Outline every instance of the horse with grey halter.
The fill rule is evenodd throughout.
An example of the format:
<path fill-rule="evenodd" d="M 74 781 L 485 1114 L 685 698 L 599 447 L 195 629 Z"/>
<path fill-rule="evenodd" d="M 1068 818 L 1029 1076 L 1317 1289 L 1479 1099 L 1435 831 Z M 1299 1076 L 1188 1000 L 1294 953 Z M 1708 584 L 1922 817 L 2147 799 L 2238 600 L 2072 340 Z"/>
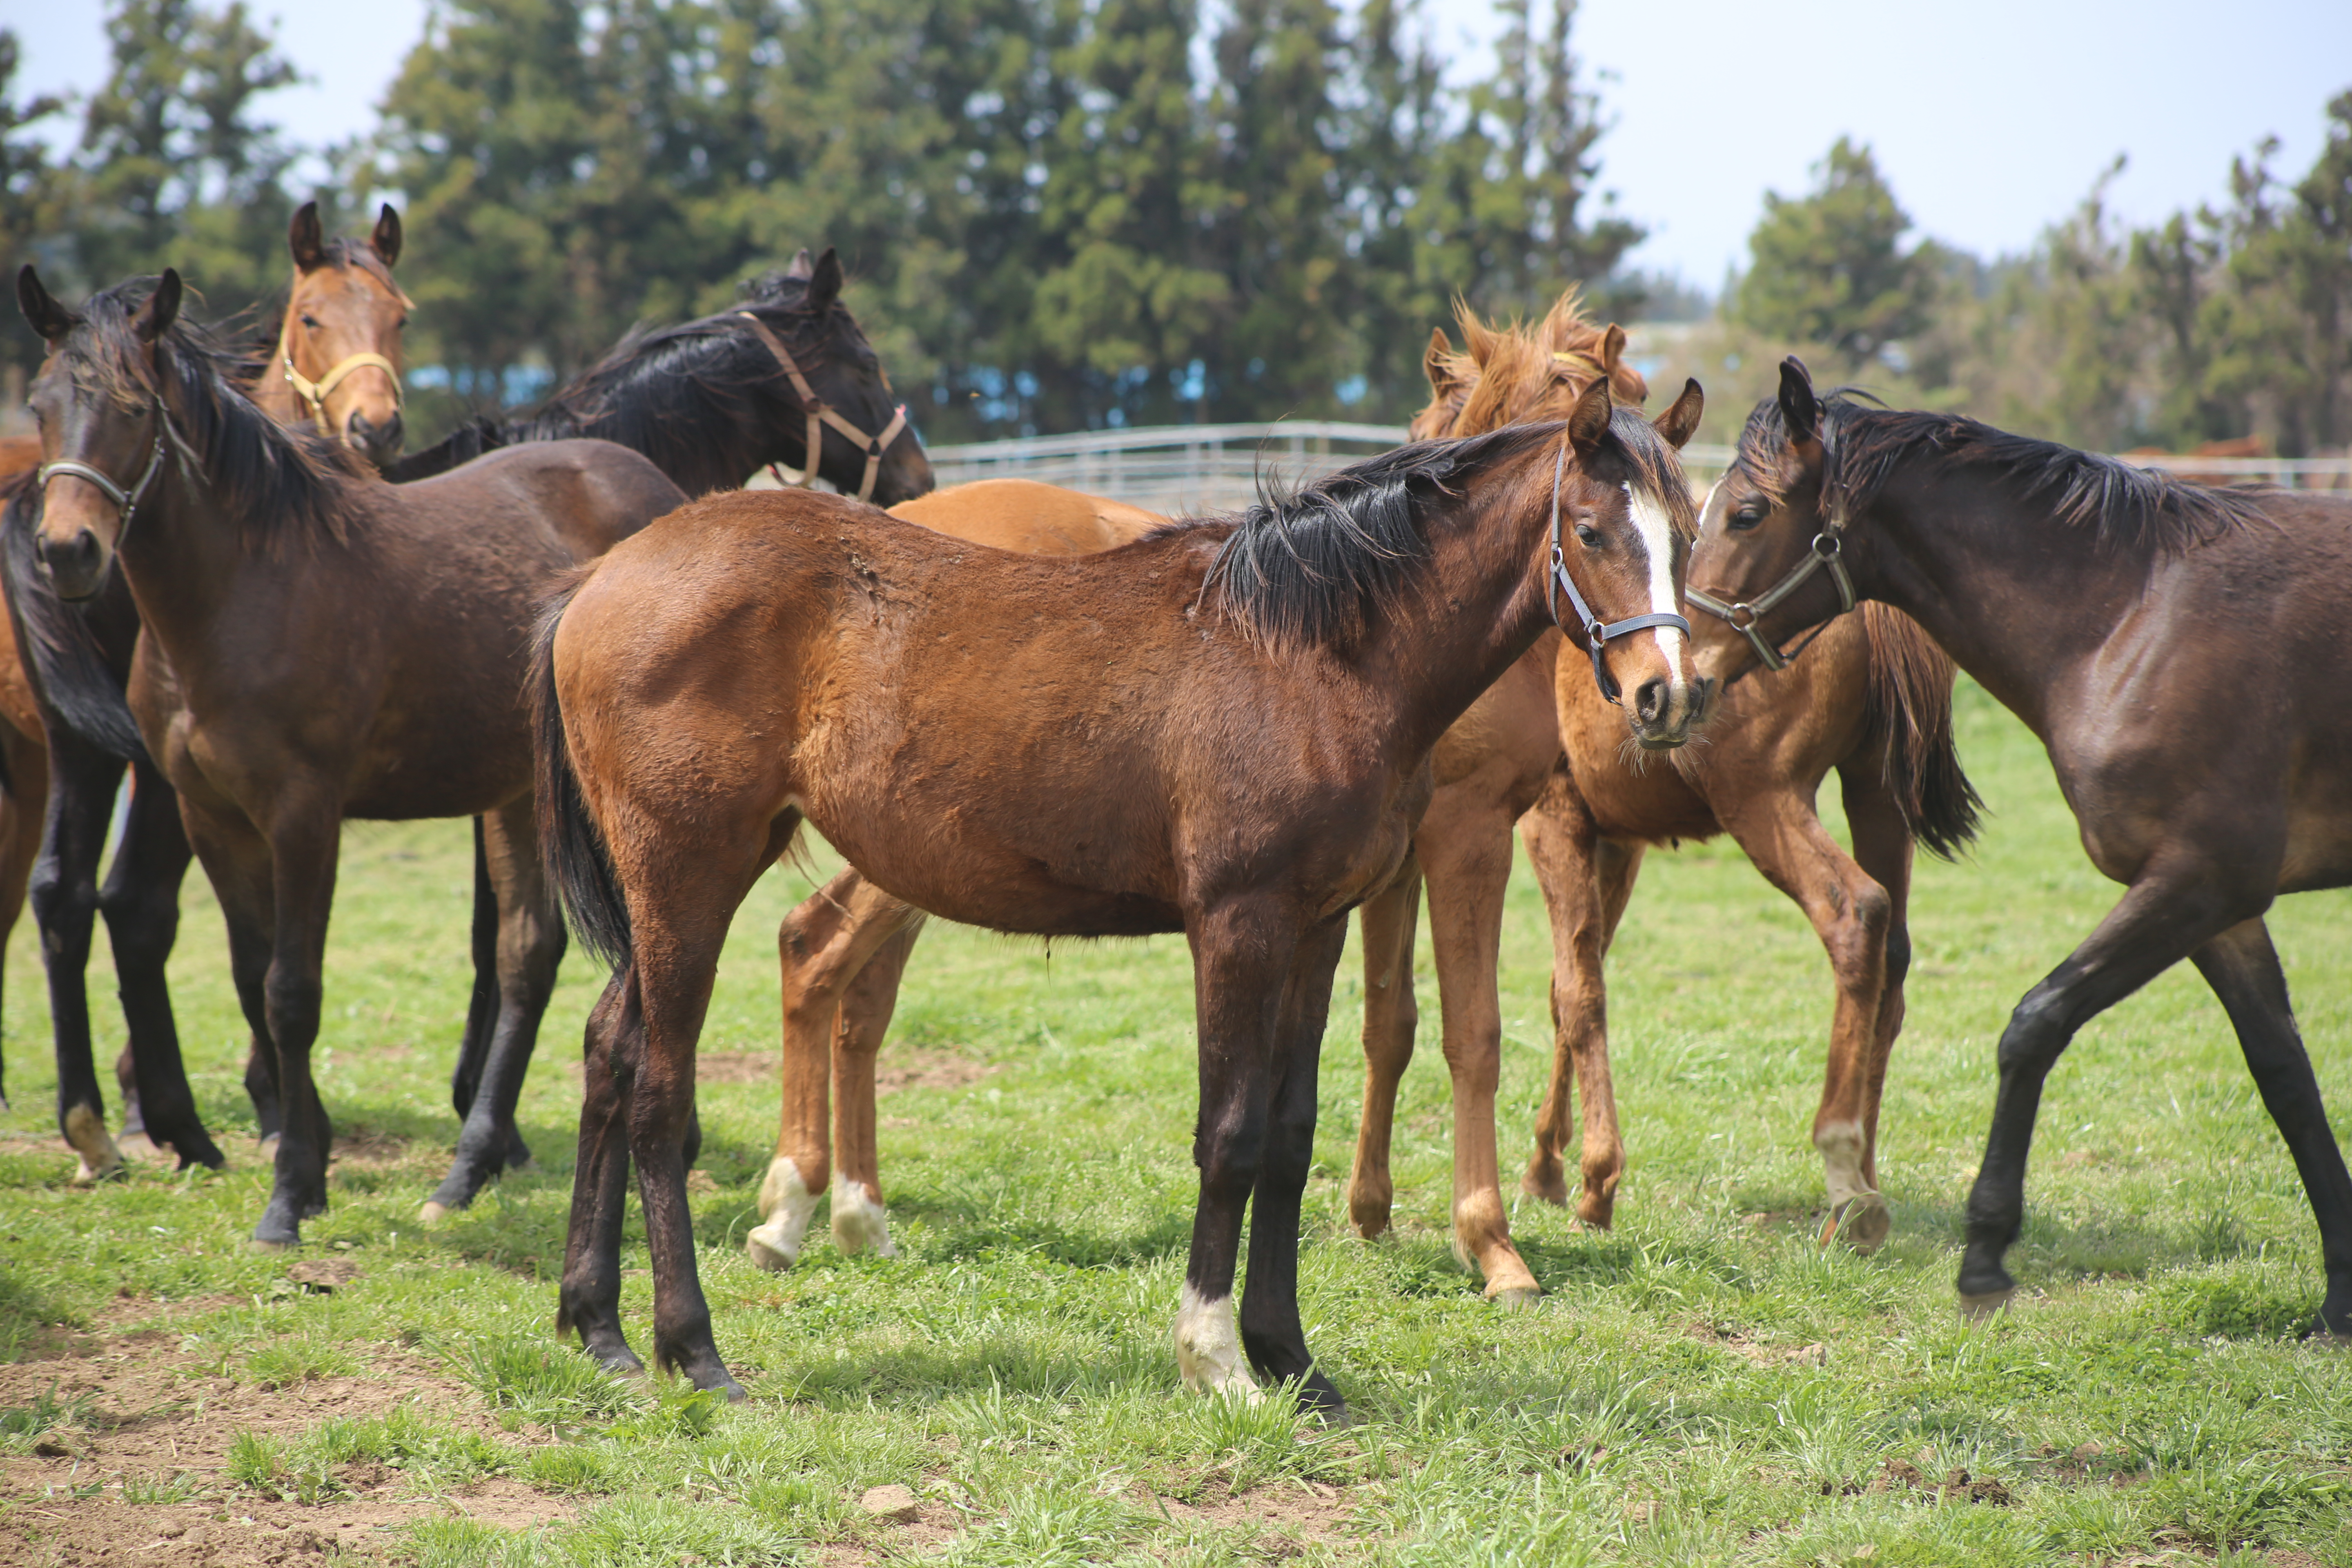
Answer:
<path fill-rule="evenodd" d="M 2019 1003 L 2000 1039 L 1990 1136 L 1969 1201 L 1958 1291 L 1971 1311 L 1998 1309 L 2016 1289 L 2003 1258 L 2021 1228 L 2026 1159 L 2047 1077 L 2079 1028 L 2184 958 L 2195 964 L 2229 1015 L 2259 1092 L 2292 1154 L 2318 1224 L 2326 1289 L 2313 1330 L 2352 1335 L 2352 1175 L 2329 1125 L 2263 915 L 2280 894 L 2352 884 L 2352 654 L 2341 585 L 2352 577 L 2352 500 L 2326 494 L 2208 489 L 1946 414 L 1884 410 L 1815 391 L 1802 364 L 1788 359 L 1779 392 L 1748 418 L 1736 465 L 1710 498 L 1689 574 L 1717 603 L 1756 606 L 1753 644 L 1727 640 L 1701 656 L 1718 678 L 1735 678 L 1850 598 L 1882 600 L 1906 613 L 2044 742 L 2092 862 L 2127 890 L 2095 930 Z"/>

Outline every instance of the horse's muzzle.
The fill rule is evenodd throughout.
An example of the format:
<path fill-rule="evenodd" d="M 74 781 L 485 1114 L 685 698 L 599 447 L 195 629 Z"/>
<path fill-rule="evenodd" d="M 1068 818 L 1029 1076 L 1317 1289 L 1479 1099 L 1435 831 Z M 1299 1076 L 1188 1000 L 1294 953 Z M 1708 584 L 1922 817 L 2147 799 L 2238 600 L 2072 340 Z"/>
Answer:
<path fill-rule="evenodd" d="M 68 602 L 89 599 L 99 590 L 109 563 L 108 553 L 94 531 L 85 527 L 63 541 L 43 534 L 37 553 L 58 595 Z"/>

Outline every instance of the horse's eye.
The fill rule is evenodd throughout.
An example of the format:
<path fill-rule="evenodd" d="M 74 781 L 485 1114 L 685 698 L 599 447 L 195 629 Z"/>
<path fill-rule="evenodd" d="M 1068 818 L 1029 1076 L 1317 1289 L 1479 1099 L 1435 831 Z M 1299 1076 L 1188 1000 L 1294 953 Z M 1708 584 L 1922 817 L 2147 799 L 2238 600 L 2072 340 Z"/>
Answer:
<path fill-rule="evenodd" d="M 1768 514 L 1767 510 L 1752 508 L 1744 508 L 1729 516 L 1727 526 L 1731 531 L 1741 532 L 1751 531 L 1762 523 Z"/>
<path fill-rule="evenodd" d="M 299 317 L 302 325 L 308 329 L 315 331 L 320 329 L 320 323 L 316 318 L 306 313 Z"/>
<path fill-rule="evenodd" d="M 1578 524 L 1575 531 L 1579 542 L 1588 549 L 1596 549 L 1601 547 L 1602 537 L 1597 530 L 1587 524 Z"/>

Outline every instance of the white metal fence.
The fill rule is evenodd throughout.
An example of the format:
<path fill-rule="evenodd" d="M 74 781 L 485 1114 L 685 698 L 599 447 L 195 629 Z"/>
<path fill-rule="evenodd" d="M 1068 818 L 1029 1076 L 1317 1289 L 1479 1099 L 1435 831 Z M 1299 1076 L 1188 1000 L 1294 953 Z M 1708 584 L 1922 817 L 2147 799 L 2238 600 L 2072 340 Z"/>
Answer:
<path fill-rule="evenodd" d="M 1018 477 L 1096 493 L 1173 516 L 1235 509 L 1254 500 L 1260 475 L 1295 482 L 1320 476 L 1403 441 L 1402 427 L 1354 423 L 1298 421 L 1268 426 L 1244 424 L 1127 428 L 932 447 L 928 454 L 941 487 L 986 478 Z M 2352 489 L 2352 458 L 2286 458 L 2137 455 L 2124 461 L 2230 481 L 2252 479 L 2301 489 Z M 1703 490 L 1728 467 L 1734 452 L 1728 446 L 1695 443 L 1683 451 L 1685 468 L 1693 484 Z"/>

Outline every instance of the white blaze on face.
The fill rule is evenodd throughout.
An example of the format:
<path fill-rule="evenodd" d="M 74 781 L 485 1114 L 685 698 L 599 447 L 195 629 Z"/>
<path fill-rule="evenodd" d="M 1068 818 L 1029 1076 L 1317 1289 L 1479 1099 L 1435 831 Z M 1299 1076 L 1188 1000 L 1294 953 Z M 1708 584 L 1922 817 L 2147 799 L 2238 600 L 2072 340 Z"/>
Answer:
<path fill-rule="evenodd" d="M 1182 1288 L 1174 1337 L 1183 1384 L 1196 1392 L 1211 1394 L 1231 1394 L 1255 1405 L 1263 1396 L 1244 1361 L 1239 1342 L 1230 1295 L 1212 1300 L 1202 1299 L 1188 1280 Z"/>
<path fill-rule="evenodd" d="M 1655 613 L 1678 614 L 1672 574 L 1674 538 L 1671 518 L 1660 499 L 1645 491 L 1635 491 L 1629 482 L 1622 487 L 1626 494 L 1630 513 L 1646 551 L 1652 597 L 1651 610 Z M 1676 656 L 1685 634 L 1669 626 L 1651 628 L 1661 651 L 1674 673 L 1674 687 L 1678 694 L 1683 685 Z"/>
<path fill-rule="evenodd" d="M 745 1250 L 753 1261 L 762 1268 L 776 1271 L 791 1268 L 800 1253 L 819 1194 L 810 1190 L 791 1157 L 779 1156 L 772 1160 L 759 1194 L 758 1204 L 766 1222 L 748 1232 Z"/>

